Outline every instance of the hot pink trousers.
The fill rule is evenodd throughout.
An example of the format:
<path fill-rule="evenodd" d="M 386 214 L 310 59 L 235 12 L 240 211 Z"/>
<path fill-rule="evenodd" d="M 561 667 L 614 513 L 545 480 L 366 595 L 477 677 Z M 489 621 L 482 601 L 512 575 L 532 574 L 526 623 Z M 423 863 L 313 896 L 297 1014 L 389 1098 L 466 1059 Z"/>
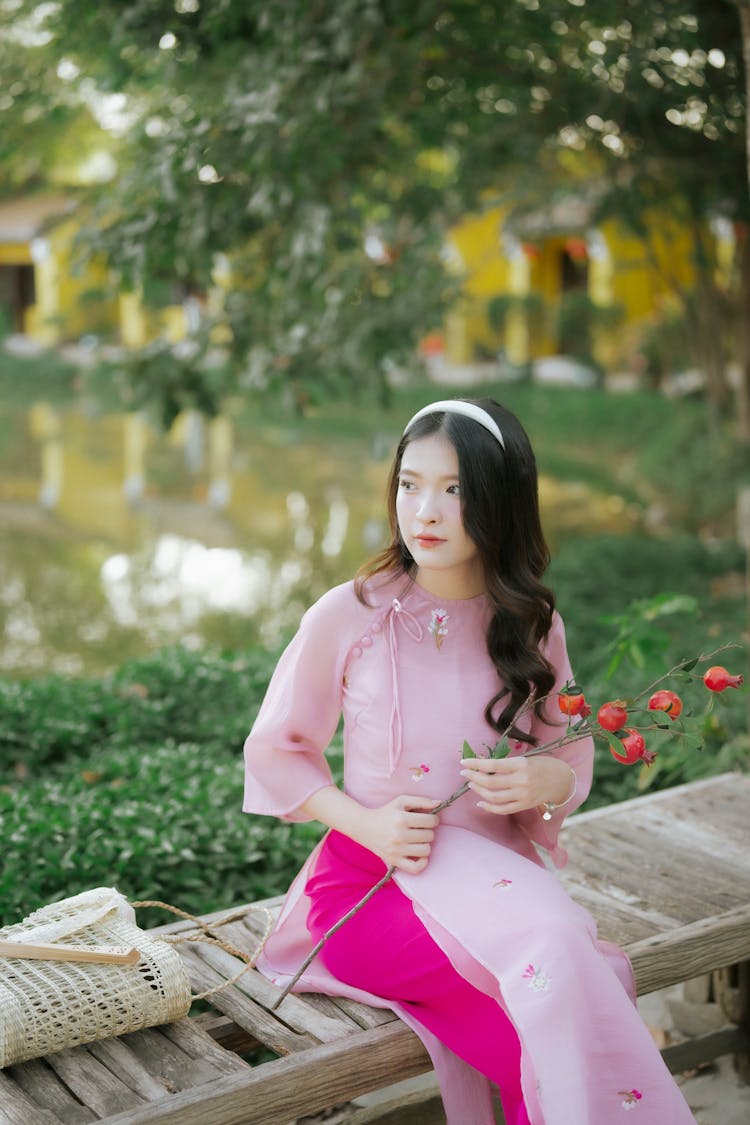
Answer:
<path fill-rule="evenodd" d="M 499 1003 L 464 980 L 415 914 L 411 900 L 391 881 L 378 890 L 369 903 L 326 942 L 319 956 L 329 971 L 341 981 L 381 997 L 398 1002 L 457 1055 L 498 1085 L 507 1125 L 529 1125 L 520 1084 L 520 1043 L 514 1027 Z M 327 837 L 305 892 L 312 902 L 306 925 L 316 943 L 386 872 L 384 861 L 343 835 L 332 831 Z"/>

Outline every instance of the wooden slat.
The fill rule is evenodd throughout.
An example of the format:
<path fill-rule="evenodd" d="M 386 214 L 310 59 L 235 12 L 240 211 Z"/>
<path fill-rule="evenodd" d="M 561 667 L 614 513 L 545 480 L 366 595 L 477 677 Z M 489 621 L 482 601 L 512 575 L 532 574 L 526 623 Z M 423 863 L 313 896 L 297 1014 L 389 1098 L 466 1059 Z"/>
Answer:
<path fill-rule="evenodd" d="M 246 1073 L 251 1066 L 234 1053 L 221 1047 L 193 1020 L 186 1018 L 160 1027 L 160 1032 L 191 1059 L 204 1060 L 217 1070 L 225 1074 Z"/>
<path fill-rule="evenodd" d="M 190 1018 L 188 1022 L 207 1034 L 212 1040 L 229 1054 L 243 1054 L 261 1045 L 257 1038 L 242 1028 L 227 1016 L 219 1012 L 211 1010 L 202 1012 Z"/>
<path fill-rule="evenodd" d="M 207 1121 L 230 1125 L 286 1125 L 301 1115 L 314 1113 L 372 1090 L 424 1072 L 431 1067 L 429 1057 L 417 1035 L 398 1021 L 378 1029 L 355 1033 L 343 1043 L 324 1044 L 300 1055 L 268 1063 L 254 1069 L 247 1078 L 231 1077 L 199 1088 L 189 1094 L 177 1094 L 167 1103 L 144 1106 L 137 1113 L 118 1115 L 106 1125 L 135 1125 L 157 1121 L 169 1125 L 206 1125 Z"/>
<path fill-rule="evenodd" d="M 703 918 L 708 911 L 722 911 L 738 901 L 727 902 L 722 890 L 703 877 L 698 864 L 691 864 L 692 877 L 679 875 L 685 870 L 685 854 L 672 843 L 662 843 L 657 853 L 644 846 L 645 832 L 635 832 L 629 837 L 625 828 L 617 829 L 611 825 L 600 825 L 597 834 L 589 834 L 583 846 L 570 847 L 570 860 L 573 865 L 601 887 L 610 886 L 614 893 L 627 893 L 643 908 L 657 910 L 676 921 L 687 923 Z"/>
<path fill-rule="evenodd" d="M 86 1047 L 90 1054 L 110 1070 L 116 1077 L 144 1100 L 157 1100 L 174 1091 L 174 1087 L 163 1077 L 156 1078 L 140 1061 L 133 1051 L 129 1049 L 123 1039 L 111 1038 L 90 1044 Z"/>
<path fill-rule="evenodd" d="M 51 1113 L 34 1102 L 8 1077 L 4 1071 L 0 1070 L 0 1125 L 33 1125 L 57 1125 L 57 1118 Z"/>
<path fill-rule="evenodd" d="M 716 917 L 706 918 L 685 927 L 632 944 L 625 948 L 632 962 L 639 994 L 676 984 L 719 968 L 750 959 L 750 903 Z"/>
<path fill-rule="evenodd" d="M 194 1059 L 162 1033 L 160 1028 L 151 1028 L 123 1036 L 123 1041 L 136 1056 L 147 1070 L 158 1077 L 170 1092 L 188 1089 L 204 1083 L 209 1083 L 221 1076 L 221 1071 L 205 1058 Z"/>
<path fill-rule="evenodd" d="M 602 939 L 616 942 L 621 945 L 644 939 L 653 935 L 678 926 L 678 922 L 656 912 L 643 909 L 631 903 L 615 900 L 611 892 L 611 888 L 602 888 L 577 881 L 575 875 L 564 879 L 566 888 L 571 897 L 590 912 L 596 918 L 598 934 Z"/>
<path fill-rule="evenodd" d="M 242 1028 L 278 1054 L 296 1053 L 316 1044 L 312 1036 L 294 1031 L 272 1013 L 240 992 L 235 986 L 216 994 L 212 999 L 212 1005 L 228 1016 Z M 200 991 L 220 985 L 226 979 L 211 968 L 192 949 L 181 951 L 194 989 Z"/>
<path fill-rule="evenodd" d="M 130 1111 L 143 1104 L 143 1100 L 82 1047 L 57 1052 L 47 1057 L 47 1061 L 77 1098 L 90 1108 L 97 1116 L 103 1118 L 126 1110 Z"/>
<path fill-rule="evenodd" d="M 329 997 L 332 1004 L 348 1015 L 357 1026 L 364 1029 L 381 1026 L 398 1018 L 391 1008 L 374 1007 L 346 997 Z"/>
<path fill-rule="evenodd" d="M 34 1059 L 6 1069 L 3 1073 L 13 1080 L 19 1089 L 26 1093 L 34 1105 L 50 1111 L 56 1121 L 69 1125 L 84 1125 L 97 1119 L 93 1112 L 74 1098 L 68 1089 L 43 1059 Z"/>
<path fill-rule="evenodd" d="M 344 1021 L 332 1018 L 318 1011 L 299 996 L 289 994 L 276 1011 L 279 1018 L 295 1031 L 308 1034 L 320 1042 L 329 1042 L 347 1036 L 347 1027 Z M 270 1006 L 279 994 L 279 989 L 255 970 L 250 970 L 238 980 L 232 988 L 264 1006 Z M 194 954 L 224 978 L 229 979 L 243 967 L 242 962 L 221 949 L 208 945 L 197 944 L 192 947 Z M 221 994 L 217 994 L 215 998 L 219 1007 Z"/>

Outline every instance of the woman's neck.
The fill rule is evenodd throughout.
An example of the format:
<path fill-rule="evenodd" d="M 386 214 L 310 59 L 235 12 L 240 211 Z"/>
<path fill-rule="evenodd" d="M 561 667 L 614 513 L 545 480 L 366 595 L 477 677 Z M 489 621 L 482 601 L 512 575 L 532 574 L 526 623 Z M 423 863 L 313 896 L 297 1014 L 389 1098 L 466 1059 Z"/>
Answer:
<path fill-rule="evenodd" d="M 420 568 L 413 573 L 412 577 L 416 585 L 436 597 L 451 600 L 465 600 L 485 593 L 487 588 L 483 572 L 473 567 L 459 573 L 449 569 L 445 571 Z"/>

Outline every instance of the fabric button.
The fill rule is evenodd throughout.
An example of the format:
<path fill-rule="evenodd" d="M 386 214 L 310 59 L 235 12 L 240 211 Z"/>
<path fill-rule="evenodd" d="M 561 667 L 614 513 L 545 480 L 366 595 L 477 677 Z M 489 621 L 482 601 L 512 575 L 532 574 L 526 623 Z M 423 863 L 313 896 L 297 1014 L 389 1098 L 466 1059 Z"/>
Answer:
<path fill-rule="evenodd" d="M 360 644 L 363 648 L 368 648 L 373 644 L 372 639 L 368 636 L 366 636 L 361 639 Z"/>
<path fill-rule="evenodd" d="M 372 625 L 372 631 L 373 633 L 377 633 L 381 632 L 382 628 L 381 622 L 377 622 Z"/>
<path fill-rule="evenodd" d="M 352 647 L 351 654 L 354 657 L 358 657 L 362 655 L 362 649 L 359 645 Z"/>

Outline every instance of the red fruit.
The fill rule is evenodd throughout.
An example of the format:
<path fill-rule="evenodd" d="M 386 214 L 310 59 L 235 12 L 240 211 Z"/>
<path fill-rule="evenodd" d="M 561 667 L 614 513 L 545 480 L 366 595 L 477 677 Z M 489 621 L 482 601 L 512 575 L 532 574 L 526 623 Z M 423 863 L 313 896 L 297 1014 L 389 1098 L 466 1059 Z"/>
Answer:
<path fill-rule="evenodd" d="M 669 715 L 671 720 L 676 720 L 683 710 L 683 704 L 681 699 L 677 694 L 672 691 L 664 689 L 656 692 L 650 697 L 648 704 L 648 709 L 662 711 Z"/>
<path fill-rule="evenodd" d="M 626 753 L 622 754 L 614 747 L 610 745 L 610 750 L 613 756 L 620 762 L 626 765 L 630 765 L 641 759 L 646 751 L 645 741 L 640 733 L 636 730 L 631 728 L 627 728 L 626 736 L 620 740 Z"/>
<path fill-rule="evenodd" d="M 584 694 L 578 687 L 573 686 L 562 690 L 558 696 L 558 705 L 559 709 L 562 713 L 570 716 L 575 715 L 581 715 L 585 716 L 591 713 L 586 703 Z"/>
<path fill-rule="evenodd" d="M 722 692 L 728 688 L 738 688 L 742 686 L 745 678 L 741 675 L 732 675 L 723 666 L 713 666 L 706 671 L 703 678 L 704 684 L 710 691 L 718 693 Z"/>
<path fill-rule="evenodd" d="M 627 709 L 625 704 L 621 699 L 604 703 L 599 710 L 597 716 L 597 721 L 602 728 L 611 732 L 615 732 L 623 728 L 627 720 Z"/>

